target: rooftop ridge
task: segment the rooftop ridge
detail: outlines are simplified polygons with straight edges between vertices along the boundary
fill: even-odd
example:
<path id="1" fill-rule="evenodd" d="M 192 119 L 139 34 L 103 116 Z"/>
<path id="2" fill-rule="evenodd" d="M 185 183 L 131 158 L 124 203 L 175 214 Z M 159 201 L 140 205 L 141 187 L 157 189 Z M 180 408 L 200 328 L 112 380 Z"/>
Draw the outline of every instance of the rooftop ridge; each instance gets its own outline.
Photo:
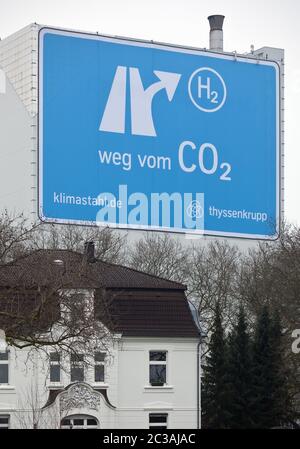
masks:
<path id="1" fill-rule="evenodd" d="M 107 280 L 111 274 L 112 276 L 113 282 L 108 282 L 107 288 L 116 288 L 125 286 L 124 280 L 126 277 L 126 273 L 136 274 L 141 276 L 136 279 L 132 278 L 128 281 L 129 285 L 131 282 L 133 286 L 132 288 L 153 288 L 155 289 L 164 288 L 184 290 L 188 289 L 185 284 L 178 282 L 139 270 L 130 267 L 126 265 L 119 264 L 106 261 L 96 257 L 94 264 L 85 264 L 92 270 L 102 266 L 104 270 L 104 277 L 107 276 Z M 14 260 L 2 265 L 1 268 L 19 268 L 26 259 L 45 255 L 49 259 L 52 253 L 54 258 L 65 255 L 77 258 L 78 262 L 74 260 L 75 265 L 80 262 L 83 263 L 85 254 L 81 252 L 65 248 L 37 248 L 22 255 Z M 85 276 L 91 280 L 96 280 L 95 276 L 91 276 L 91 273 L 85 273 Z M 148 282 L 152 280 L 156 281 L 156 285 L 150 286 Z M 30 271 L 30 265 L 26 270 Z M 105 274 L 105 267 L 108 268 Z M 115 268 L 116 273 L 112 273 Z M 143 287 L 143 281 L 144 280 L 145 284 Z M 163 285 L 159 285 L 160 281 Z M 119 278 L 119 286 L 118 283 L 118 276 Z"/>

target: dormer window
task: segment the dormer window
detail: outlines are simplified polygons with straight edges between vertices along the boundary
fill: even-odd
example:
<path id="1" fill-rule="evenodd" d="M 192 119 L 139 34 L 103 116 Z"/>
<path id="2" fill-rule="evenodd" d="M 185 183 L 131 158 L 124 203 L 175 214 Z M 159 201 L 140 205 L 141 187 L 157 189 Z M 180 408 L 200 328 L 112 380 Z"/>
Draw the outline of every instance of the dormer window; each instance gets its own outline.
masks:
<path id="1" fill-rule="evenodd" d="M 94 294 L 87 290 L 83 289 L 72 289 L 65 292 L 64 290 L 61 301 L 61 314 L 66 324 L 70 327 L 75 329 L 75 330 L 87 323 L 94 318 Z"/>

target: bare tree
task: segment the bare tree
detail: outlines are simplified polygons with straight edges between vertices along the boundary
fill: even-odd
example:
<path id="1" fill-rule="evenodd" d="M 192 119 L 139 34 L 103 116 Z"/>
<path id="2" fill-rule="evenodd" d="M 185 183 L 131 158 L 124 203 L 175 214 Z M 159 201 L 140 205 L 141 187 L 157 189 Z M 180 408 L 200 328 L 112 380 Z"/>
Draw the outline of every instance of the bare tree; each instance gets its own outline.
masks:
<path id="1" fill-rule="evenodd" d="M 42 407 L 43 405 L 41 399 L 42 393 L 34 382 L 34 380 L 32 380 L 27 388 L 19 392 L 18 399 L 16 406 L 16 409 L 14 413 L 14 417 L 17 424 L 16 428 L 23 429 L 36 429 L 40 427 L 40 423 L 42 414 Z"/>
<path id="2" fill-rule="evenodd" d="M 187 296 L 197 307 L 202 327 L 209 333 L 217 304 L 218 303 L 226 325 L 229 329 L 238 307 L 239 299 L 236 293 L 237 280 L 240 267 L 241 254 L 237 247 L 232 245 L 226 241 L 214 240 L 207 244 L 204 241 L 201 245 L 185 246 L 171 236 L 152 233 L 146 235 L 136 243 L 129 253 L 129 265 L 142 270 L 150 274 L 185 283 L 187 287 Z"/>
<path id="3" fill-rule="evenodd" d="M 110 228 L 88 227 L 72 225 L 43 224 L 31 234 L 27 242 L 27 246 L 32 250 L 37 249 L 67 249 L 73 251 L 82 252 L 85 242 L 92 241 L 95 243 L 95 256 L 100 259 L 108 262 L 117 263 L 122 263 L 125 257 L 126 237 L 115 231 Z"/>
<path id="4" fill-rule="evenodd" d="M 32 239 L 32 235 L 37 232 L 40 226 L 39 224 L 30 224 L 23 214 L 9 214 L 6 210 L 0 214 L 0 265 L 14 260 L 28 251 L 28 242 Z"/>
<path id="5" fill-rule="evenodd" d="M 240 258 L 240 253 L 237 247 L 231 245 L 226 241 L 212 241 L 206 246 L 201 246 L 193 247 L 190 264 L 189 289 L 189 294 L 198 309 L 199 315 L 206 332 L 210 331 L 217 304 L 219 307 L 226 327 L 230 327 L 233 318 L 238 307 L 238 303 L 235 291 Z"/>
<path id="6" fill-rule="evenodd" d="M 50 347 L 59 352 L 93 354 L 96 348 L 103 348 L 110 337 L 110 330 L 99 320 L 95 319 L 92 293 L 90 298 L 80 289 L 62 289 L 62 285 L 58 281 L 50 286 L 48 282 L 47 288 L 39 286 L 29 291 L 26 286 L 6 289 L 1 291 L 0 327 L 5 331 L 7 343 L 19 349 L 26 348 L 49 349 Z"/>
<path id="7" fill-rule="evenodd" d="M 71 408 L 64 408 L 63 412 L 58 406 L 45 408 L 45 397 L 49 392 L 46 386 L 43 387 L 37 384 L 33 378 L 27 387 L 23 388 L 19 391 L 16 407 L 14 414 L 15 428 L 20 429 L 57 429 L 61 428 L 61 422 L 68 414 L 71 410 Z"/>
<path id="8" fill-rule="evenodd" d="M 258 247 L 250 252 L 248 256 L 243 259 L 238 286 L 238 293 L 240 297 L 246 305 L 250 313 L 257 314 L 263 305 L 267 304 L 271 309 L 280 311 L 280 315 L 284 322 L 284 326 L 290 330 L 299 325 L 300 307 L 300 229 L 294 226 L 289 225 L 285 225 L 278 240 L 273 242 L 260 243 Z"/>
<path id="9" fill-rule="evenodd" d="M 268 305 L 269 309 L 279 313 L 282 321 L 284 333 L 283 339 L 284 361 L 289 374 L 289 389 L 298 410 L 300 411 L 300 386 L 299 363 L 298 357 L 291 350 L 293 329 L 300 329 L 300 229 L 295 226 L 284 224 L 279 239 L 273 242 L 264 242 L 259 244 L 257 248 L 244 257 L 241 266 L 237 289 L 237 294 L 248 312 L 248 317 L 256 317 L 264 305 Z"/>
<path id="10" fill-rule="evenodd" d="M 51 252 L 43 252 L 31 253 L 38 248 L 51 249 L 68 249 L 82 254 L 85 241 L 92 240 L 96 243 L 96 256 L 108 262 L 118 262 L 123 259 L 126 239 L 108 228 L 94 228 L 90 229 L 73 226 L 30 224 L 22 215 L 12 217 L 5 211 L 0 217 L 0 297 L 1 301 L 0 318 L 0 328 L 5 331 L 8 344 L 21 348 L 27 347 L 38 348 L 46 348 L 54 346 L 61 351 L 74 351 L 92 354 L 95 347 L 101 347 L 107 339 L 110 333 L 100 320 L 96 320 L 94 316 L 93 291 L 99 287 L 99 273 L 93 269 L 85 256 L 76 253 L 74 260 L 54 261 Z"/>
<path id="11" fill-rule="evenodd" d="M 189 265 L 189 249 L 184 247 L 179 241 L 174 238 L 171 238 L 168 234 L 148 233 L 134 244 L 133 248 L 129 250 L 127 264 L 132 267 L 150 274 L 179 282 L 184 282 L 188 279 Z"/>

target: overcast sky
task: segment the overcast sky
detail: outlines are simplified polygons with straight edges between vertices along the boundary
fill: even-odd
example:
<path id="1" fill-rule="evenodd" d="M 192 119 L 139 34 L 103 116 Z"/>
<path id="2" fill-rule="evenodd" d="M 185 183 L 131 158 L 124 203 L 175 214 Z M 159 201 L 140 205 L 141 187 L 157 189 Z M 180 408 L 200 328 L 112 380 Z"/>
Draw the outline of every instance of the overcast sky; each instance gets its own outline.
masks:
<path id="1" fill-rule="evenodd" d="M 226 16 L 224 27 L 224 50 L 229 51 L 237 50 L 240 54 L 250 50 L 250 44 L 254 45 L 256 49 L 265 46 L 284 48 L 286 52 L 286 139 L 285 186 L 286 218 L 290 221 L 300 224 L 300 110 L 299 106 L 300 98 L 300 28 L 299 24 L 300 4 L 299 0 L 156 0 L 0 0 L 0 36 L 3 38 L 32 22 L 49 25 L 88 31 L 146 39 L 191 46 L 208 47 L 209 26 L 207 16 L 213 14 L 222 14 Z"/>

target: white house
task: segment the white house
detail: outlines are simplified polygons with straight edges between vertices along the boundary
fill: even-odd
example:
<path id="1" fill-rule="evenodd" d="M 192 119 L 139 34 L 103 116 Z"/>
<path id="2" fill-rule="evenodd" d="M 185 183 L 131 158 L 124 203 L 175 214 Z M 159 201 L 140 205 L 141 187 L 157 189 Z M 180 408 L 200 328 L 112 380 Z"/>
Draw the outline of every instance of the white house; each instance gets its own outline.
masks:
<path id="1" fill-rule="evenodd" d="M 65 291 L 71 292 L 75 290 L 80 293 L 83 302 L 93 304 L 93 315 L 100 318 L 111 333 L 100 345 L 95 345 L 93 355 L 80 353 L 80 349 L 69 355 L 65 350 L 62 354 L 53 347 L 36 349 L 31 346 L 20 349 L 15 346 L 8 346 L 8 351 L 0 353 L 0 428 L 102 428 L 106 429 L 151 428 L 196 428 L 200 426 L 200 329 L 194 312 L 185 295 L 185 286 L 118 265 L 103 262 L 93 257 L 93 244 L 88 244 L 85 254 L 62 250 L 39 250 L 0 271 L 0 279 L 2 310 L 12 311 L 11 303 L 4 300 L 8 288 L 21 283 L 32 292 L 36 285 L 41 292 L 41 279 L 45 279 L 45 269 L 63 269 Z M 18 309 L 25 318 L 27 310 L 21 294 L 18 298 Z M 7 334 L 12 334 L 12 323 L 6 324 L 2 317 L 0 327 L 6 327 Z M 52 312 L 47 312 L 47 318 L 53 317 Z M 22 328 L 18 330 L 26 336 L 26 331 Z M 108 296 L 110 301 L 103 302 Z"/>

